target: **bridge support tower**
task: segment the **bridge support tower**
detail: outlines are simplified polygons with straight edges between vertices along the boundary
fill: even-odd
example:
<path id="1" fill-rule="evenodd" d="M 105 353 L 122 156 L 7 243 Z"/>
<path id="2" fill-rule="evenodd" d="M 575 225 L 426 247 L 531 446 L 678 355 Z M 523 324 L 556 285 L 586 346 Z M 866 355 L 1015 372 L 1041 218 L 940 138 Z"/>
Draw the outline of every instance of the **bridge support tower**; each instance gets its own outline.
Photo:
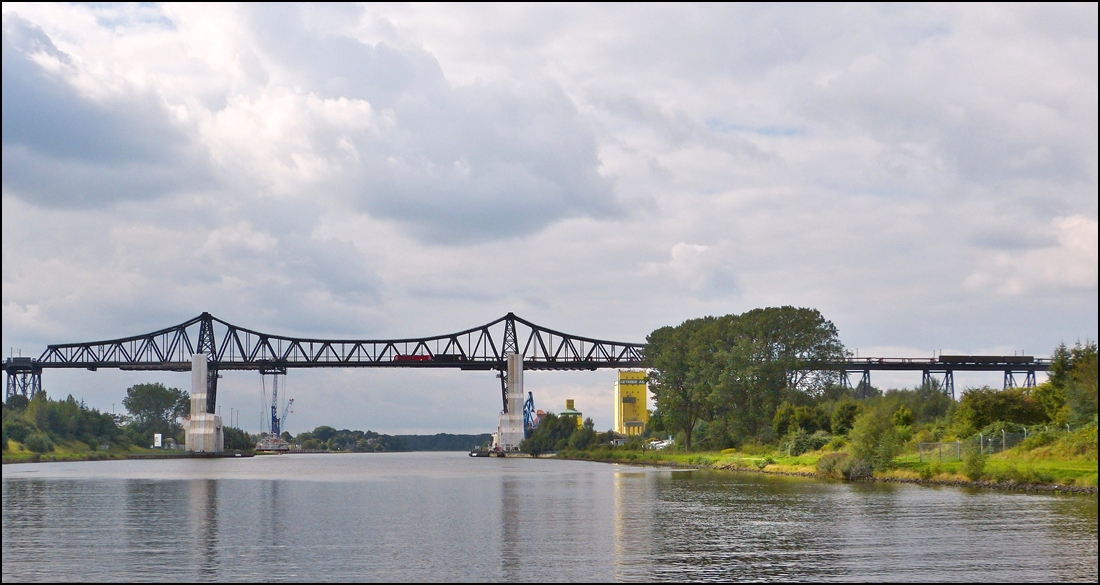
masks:
<path id="1" fill-rule="evenodd" d="M 1003 389 L 1005 390 L 1018 387 L 1014 374 L 1019 373 L 1024 373 L 1025 375 L 1024 388 L 1030 388 L 1036 386 L 1036 378 L 1034 370 L 1019 371 L 1009 370 L 1006 369 L 1004 373 L 1004 380 Z"/>
<path id="2" fill-rule="evenodd" d="M 872 390 L 870 374 L 870 369 L 861 371 L 861 379 L 855 390 L 856 398 L 865 399 L 871 394 Z M 852 389 L 851 381 L 849 377 L 850 372 L 847 370 L 842 370 L 840 376 L 840 380 L 842 388 Z"/>
<path id="3" fill-rule="evenodd" d="M 42 368 L 34 364 L 32 358 L 26 357 L 13 357 L 6 360 L 5 366 L 6 374 L 6 388 L 5 401 L 12 396 L 20 395 L 32 400 L 36 394 L 42 390 L 41 379 Z"/>
<path id="4" fill-rule="evenodd" d="M 221 417 L 214 414 L 214 403 L 216 399 L 216 389 L 217 371 L 208 367 L 207 354 L 199 352 L 193 355 L 191 369 L 192 375 L 191 414 L 185 425 L 187 449 L 193 452 L 221 452 L 224 447 L 223 425 Z"/>
<path id="5" fill-rule="evenodd" d="M 520 442 L 524 439 L 525 432 L 523 415 L 524 401 L 525 397 L 523 387 L 523 355 L 516 353 L 506 353 L 507 372 L 502 374 L 505 378 L 505 384 L 504 409 L 501 413 L 498 420 L 498 427 L 494 443 L 494 448 L 505 452 L 518 450 Z"/>
<path id="6" fill-rule="evenodd" d="M 947 394 L 949 393 L 954 401 L 956 396 L 955 391 L 953 374 L 953 370 L 949 369 L 939 372 L 925 369 L 922 375 L 922 386 L 931 386 L 934 382 L 938 382 L 935 375 L 939 373 L 943 373 L 943 380 L 940 386 L 941 391 Z"/>

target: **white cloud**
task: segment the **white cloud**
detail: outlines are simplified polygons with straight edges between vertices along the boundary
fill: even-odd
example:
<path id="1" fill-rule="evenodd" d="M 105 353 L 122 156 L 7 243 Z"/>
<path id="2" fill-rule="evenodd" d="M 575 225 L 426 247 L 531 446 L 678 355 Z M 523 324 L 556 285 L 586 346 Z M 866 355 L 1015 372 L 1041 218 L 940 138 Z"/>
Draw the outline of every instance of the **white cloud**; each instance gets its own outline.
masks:
<path id="1" fill-rule="evenodd" d="M 1065 339 L 1097 337 L 1097 6 L 832 6 L 756 5 L 687 6 L 243 5 L 112 5 L 4 4 L 3 344 L 21 348 L 134 333 L 174 324 L 205 310 L 242 325 L 272 332 L 349 337 L 434 334 L 474 326 L 512 310 L 541 324 L 588 336 L 640 341 L 654 328 L 689 318 L 782 303 L 816 307 L 835 321 L 850 346 L 936 350 L 1025 346 L 1034 354 Z M 353 373 L 302 376 L 301 396 L 316 390 L 315 425 L 332 418 L 382 420 L 365 405 L 334 409 L 355 401 L 357 380 L 377 380 L 386 399 L 393 428 L 433 430 L 422 414 L 425 384 L 459 385 L 475 394 L 440 394 L 439 411 L 470 412 L 479 382 Z M 542 391 L 551 405 L 568 395 L 595 404 L 611 391 L 604 378 L 578 376 Z M 497 402 L 490 398 L 470 431 L 491 428 Z M 598 427 L 611 415 L 594 409 Z"/>
<path id="2" fill-rule="evenodd" d="M 1058 245 L 1027 250 L 1017 253 L 999 253 L 988 260 L 989 266 L 984 266 L 965 281 L 968 287 L 979 290 L 992 290 L 1002 294 L 1018 296 L 1038 289 L 1082 289 L 1095 291 L 1097 287 L 1098 243 L 1098 220 L 1079 215 L 1053 220 L 1052 225 L 1057 232 Z"/>

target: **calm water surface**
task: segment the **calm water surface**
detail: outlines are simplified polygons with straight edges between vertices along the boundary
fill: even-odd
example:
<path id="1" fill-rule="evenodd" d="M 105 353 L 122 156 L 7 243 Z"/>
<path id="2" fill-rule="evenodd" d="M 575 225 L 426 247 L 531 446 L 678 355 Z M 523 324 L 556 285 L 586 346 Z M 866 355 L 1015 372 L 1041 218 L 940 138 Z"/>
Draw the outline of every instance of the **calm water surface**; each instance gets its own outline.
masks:
<path id="1" fill-rule="evenodd" d="M 854 484 L 714 471 L 682 471 L 556 460 L 472 459 L 461 453 L 406 453 L 398 454 L 296 455 L 214 460 L 123 461 L 3 465 L 3 581 L 103 580 L 212 581 L 384 580 L 449 581 L 832 580 L 1097 581 L 1097 497 L 1036 495 L 883 484 Z"/>

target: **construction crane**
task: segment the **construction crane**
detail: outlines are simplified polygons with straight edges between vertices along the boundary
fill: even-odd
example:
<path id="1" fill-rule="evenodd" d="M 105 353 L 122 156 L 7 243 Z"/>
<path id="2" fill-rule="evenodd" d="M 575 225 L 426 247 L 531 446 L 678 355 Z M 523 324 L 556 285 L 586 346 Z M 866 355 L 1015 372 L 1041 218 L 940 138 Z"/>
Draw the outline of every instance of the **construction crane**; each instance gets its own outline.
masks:
<path id="1" fill-rule="evenodd" d="M 273 374 L 272 398 L 270 408 L 270 433 L 268 437 L 261 440 L 257 445 L 257 450 L 264 450 L 281 451 L 288 450 L 289 446 L 280 436 L 294 399 L 289 399 L 280 418 L 278 408 L 278 385 L 279 374 Z"/>
<path id="2" fill-rule="evenodd" d="M 290 409 L 294 402 L 294 398 L 290 398 L 286 404 L 281 417 L 278 421 L 280 431 L 281 431 L 286 421 L 288 414 L 291 412 Z"/>
<path id="3" fill-rule="evenodd" d="M 523 412 L 525 435 L 529 436 L 532 431 L 538 425 L 538 421 L 535 410 L 532 393 L 528 391 L 528 396 L 524 404 Z"/>

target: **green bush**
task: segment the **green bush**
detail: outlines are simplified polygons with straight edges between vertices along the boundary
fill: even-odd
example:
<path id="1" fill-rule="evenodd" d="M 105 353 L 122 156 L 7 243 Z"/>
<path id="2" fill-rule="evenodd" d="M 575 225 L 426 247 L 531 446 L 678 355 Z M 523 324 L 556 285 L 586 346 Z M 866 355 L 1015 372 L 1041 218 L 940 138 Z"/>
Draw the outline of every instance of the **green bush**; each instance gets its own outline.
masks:
<path id="1" fill-rule="evenodd" d="M 867 410 L 857 418 L 849 435 L 851 446 L 851 453 L 854 459 L 867 463 L 875 470 L 883 470 L 891 468 L 896 457 L 901 451 L 903 443 L 897 429 L 887 415 L 880 411 Z"/>
<path id="2" fill-rule="evenodd" d="M 775 460 L 770 457 L 766 457 L 755 461 L 754 460 L 754 464 L 758 469 L 762 470 L 768 466 L 775 463 Z"/>
<path id="3" fill-rule="evenodd" d="M 940 461 L 934 461 L 919 470 L 919 474 L 922 479 L 929 480 L 942 473 L 946 470 L 944 466 Z"/>
<path id="4" fill-rule="evenodd" d="M 1053 443 L 1060 437 L 1058 431 L 1044 430 L 1030 434 L 1021 444 L 1022 450 L 1032 450 Z"/>
<path id="5" fill-rule="evenodd" d="M 1056 450 L 1064 455 L 1073 456 L 1090 456 L 1095 461 L 1098 450 L 1098 444 L 1097 423 L 1094 422 L 1075 431 L 1063 435 L 1055 446 Z"/>
<path id="6" fill-rule="evenodd" d="M 805 452 L 819 450 L 830 442 L 833 437 L 824 431 L 817 431 L 812 434 L 808 434 L 802 428 L 796 428 L 787 436 L 783 445 L 791 456 L 800 455 Z"/>
<path id="7" fill-rule="evenodd" d="M 26 409 L 29 404 L 29 401 L 27 397 L 16 394 L 9 397 L 6 404 L 9 409 L 20 412 Z"/>
<path id="8" fill-rule="evenodd" d="M 978 449 L 972 447 L 968 449 L 963 461 L 963 474 L 972 481 L 978 481 L 983 478 L 985 467 L 988 457 Z"/>
<path id="9" fill-rule="evenodd" d="M 37 430 L 34 426 L 19 418 L 15 418 L 9 421 L 4 421 L 3 425 L 4 431 L 8 438 L 20 443 L 25 443 L 28 436 Z"/>
<path id="10" fill-rule="evenodd" d="M 41 432 L 34 432 L 27 437 L 25 443 L 27 448 L 36 453 L 46 453 L 54 450 L 54 444 L 49 436 Z"/>
<path id="11" fill-rule="evenodd" d="M 848 399 L 837 404 L 831 417 L 831 430 L 836 435 L 844 435 L 851 429 L 859 413 L 860 407 L 855 401 Z"/>
<path id="12" fill-rule="evenodd" d="M 873 473 L 872 465 L 867 461 L 863 459 L 859 459 L 852 457 L 848 457 L 841 462 L 840 467 L 840 471 L 843 477 L 848 480 L 854 480 L 872 477 Z"/>
<path id="13" fill-rule="evenodd" d="M 795 406 L 784 400 L 778 407 L 773 418 L 773 428 L 778 436 L 801 430 L 808 433 L 812 433 L 819 430 L 828 431 L 831 423 L 829 417 L 825 411 L 818 406 Z"/>
<path id="14" fill-rule="evenodd" d="M 912 410 L 902 404 L 898 409 L 894 411 L 891 418 L 892 422 L 895 427 L 911 427 L 914 423 L 914 416 Z"/>
<path id="15" fill-rule="evenodd" d="M 955 412 L 954 418 L 959 436 L 971 436 L 988 426 L 999 421 L 1004 421 L 1024 425 L 1033 425 L 1045 422 L 1047 416 L 1042 404 L 1034 397 L 1022 389 L 999 390 L 987 387 L 966 390 Z"/>
<path id="16" fill-rule="evenodd" d="M 844 477 L 840 470 L 848 455 L 844 453 L 831 453 L 822 457 L 818 462 L 816 467 L 818 475 L 824 477 L 837 478 Z"/>

